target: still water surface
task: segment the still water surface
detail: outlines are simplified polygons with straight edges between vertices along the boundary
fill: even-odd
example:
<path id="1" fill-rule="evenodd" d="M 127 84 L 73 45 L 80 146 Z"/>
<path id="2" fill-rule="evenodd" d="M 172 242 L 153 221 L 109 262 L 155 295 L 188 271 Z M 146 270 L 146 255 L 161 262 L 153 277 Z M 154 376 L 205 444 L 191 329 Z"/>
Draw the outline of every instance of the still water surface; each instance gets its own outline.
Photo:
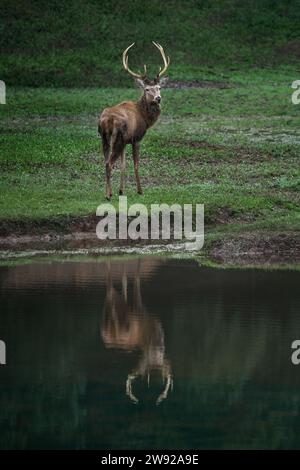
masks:
<path id="1" fill-rule="evenodd" d="M 7 365 L 0 367 L 0 448 L 131 449 L 271 448 L 300 448 L 300 367 L 291 363 L 291 343 L 300 337 L 300 273 L 289 271 L 239 270 L 221 270 L 199 267 L 195 262 L 146 257 L 141 259 L 82 262 L 51 262 L 0 268 L 1 298 L 0 337 L 7 345 Z"/>

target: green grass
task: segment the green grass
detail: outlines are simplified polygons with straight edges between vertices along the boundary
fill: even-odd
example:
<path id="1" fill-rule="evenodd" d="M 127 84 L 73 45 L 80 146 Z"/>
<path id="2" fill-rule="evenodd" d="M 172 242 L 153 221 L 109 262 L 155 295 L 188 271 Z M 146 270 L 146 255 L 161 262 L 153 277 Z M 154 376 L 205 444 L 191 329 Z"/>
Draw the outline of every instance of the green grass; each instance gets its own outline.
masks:
<path id="1" fill-rule="evenodd" d="M 230 71 L 247 70 L 252 67 L 276 67 L 280 64 L 295 62 L 299 57 L 300 37 L 299 33 L 300 7 L 299 0 L 213 0 L 209 1 L 191 0 L 152 0 L 147 2 L 143 0 L 49 0 L 2 0 L 0 26 L 0 61 L 1 79 L 6 81 L 8 86 L 21 86 L 80 87 L 91 86 L 100 87 L 129 86 L 130 81 L 122 71 L 121 52 L 135 40 L 136 48 L 130 59 L 133 67 L 138 67 L 147 62 L 151 74 L 155 73 L 160 62 L 159 54 L 150 44 L 153 39 L 163 44 L 172 60 L 170 71 L 171 78 L 192 80 L 199 79 L 221 79 Z"/>
<path id="2" fill-rule="evenodd" d="M 296 230 L 300 229 L 299 210 L 300 169 L 299 161 L 300 139 L 300 107 L 291 103 L 291 83 L 297 76 L 297 69 L 291 65 L 270 71 L 254 70 L 250 73 L 232 72 L 226 79 L 233 87 L 226 89 L 163 89 L 163 110 L 161 119 L 147 134 L 142 143 L 140 173 L 144 194 L 140 196 L 136 195 L 130 147 L 127 152 L 127 194 L 130 203 L 140 202 L 149 206 L 153 203 L 205 203 L 206 222 L 222 231 L 227 229 L 239 231 L 247 229 Z M 0 159 L 1 182 L 0 219 L 45 219 L 62 215 L 82 215 L 95 213 L 97 206 L 104 201 L 104 167 L 96 125 L 97 116 L 104 107 L 126 99 L 138 98 L 140 91 L 117 88 L 91 89 L 9 88 L 6 106 L 1 106 L 0 139 L 1 150 Z M 119 169 L 113 173 L 114 205 L 118 202 Z"/>

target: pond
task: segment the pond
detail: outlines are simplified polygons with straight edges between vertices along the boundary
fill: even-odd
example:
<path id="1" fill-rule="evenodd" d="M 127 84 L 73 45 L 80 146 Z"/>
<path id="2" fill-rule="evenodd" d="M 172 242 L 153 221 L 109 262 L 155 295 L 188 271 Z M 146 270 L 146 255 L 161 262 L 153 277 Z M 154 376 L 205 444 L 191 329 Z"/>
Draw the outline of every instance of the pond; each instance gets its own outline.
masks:
<path id="1" fill-rule="evenodd" d="M 0 337 L 6 344 L 6 365 L 0 365 L 0 448 L 5 449 L 154 449 L 300 448 L 300 367 L 291 363 L 291 343 L 300 337 L 300 271 L 235 269 L 226 270 L 199 266 L 195 261 L 150 256 L 139 258 L 111 258 L 88 260 L 44 261 L 0 268 L 1 298 Z"/>

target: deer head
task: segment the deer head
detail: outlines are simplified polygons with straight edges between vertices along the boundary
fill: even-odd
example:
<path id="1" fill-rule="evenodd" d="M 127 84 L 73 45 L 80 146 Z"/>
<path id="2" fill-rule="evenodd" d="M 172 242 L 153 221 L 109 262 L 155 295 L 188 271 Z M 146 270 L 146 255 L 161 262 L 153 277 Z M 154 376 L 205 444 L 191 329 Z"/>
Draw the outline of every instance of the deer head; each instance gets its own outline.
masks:
<path id="1" fill-rule="evenodd" d="M 147 68 L 144 64 L 144 73 L 136 73 L 130 70 L 128 63 L 128 51 L 133 47 L 135 43 L 133 43 L 124 50 L 123 55 L 123 65 L 125 69 L 130 75 L 134 77 L 137 84 L 139 86 L 143 89 L 145 98 L 148 103 L 159 105 L 161 101 L 161 95 L 160 91 L 162 86 L 167 82 L 168 78 L 166 77 L 162 78 L 169 66 L 170 62 L 170 57 L 166 57 L 163 47 L 159 44 L 153 41 L 154 46 L 160 51 L 163 61 L 163 67 L 164 68 L 160 67 L 157 75 L 153 80 L 149 79 L 147 75 Z"/>

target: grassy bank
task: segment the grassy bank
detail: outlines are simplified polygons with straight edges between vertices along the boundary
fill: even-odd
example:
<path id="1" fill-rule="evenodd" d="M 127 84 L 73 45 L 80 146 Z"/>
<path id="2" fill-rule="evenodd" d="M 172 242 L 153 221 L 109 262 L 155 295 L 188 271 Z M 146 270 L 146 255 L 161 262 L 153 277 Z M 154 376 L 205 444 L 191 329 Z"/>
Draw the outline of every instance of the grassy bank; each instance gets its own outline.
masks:
<path id="1" fill-rule="evenodd" d="M 1 5 L 0 38 L 0 79 L 7 83 L 7 105 L 0 105 L 0 235 L 35 233 L 73 232 L 94 225 L 96 207 L 104 201 L 104 168 L 96 126 L 97 117 L 103 108 L 126 99 L 135 99 L 140 95 L 123 69 L 120 58 L 122 50 L 135 40 L 137 45 L 129 60 L 134 70 L 146 62 L 151 75 L 155 73 L 160 62 L 157 51 L 149 44 L 153 39 L 163 44 L 171 59 L 170 82 L 196 82 L 198 87 L 163 90 L 163 112 L 159 123 L 148 133 L 143 142 L 140 172 L 144 193 L 141 197 L 136 194 L 130 148 L 127 159 L 127 194 L 129 204 L 140 202 L 149 206 L 153 203 L 204 203 L 208 244 L 244 234 L 265 233 L 267 245 L 285 246 L 278 234 L 287 234 L 293 241 L 300 228 L 299 205 L 300 174 L 299 165 L 300 127 L 299 107 L 291 103 L 292 82 L 300 78 L 299 55 L 299 31 L 300 5 L 298 1 L 246 0 L 216 0 L 208 2 L 178 0 L 145 2 L 141 0 L 65 1 L 4 0 Z M 119 169 L 113 174 L 114 204 L 118 202 Z M 241 252 L 244 248 L 244 240 L 253 239 L 247 235 L 241 242 Z"/>
<path id="2" fill-rule="evenodd" d="M 144 195 L 136 195 L 130 147 L 127 153 L 127 193 L 130 204 L 138 201 L 147 205 L 154 203 L 205 203 L 206 223 L 218 230 L 224 231 L 260 230 L 298 230 L 300 226 L 299 206 L 300 173 L 299 160 L 300 138 L 300 122 L 299 107 L 291 103 L 291 82 L 300 76 L 295 66 L 286 66 L 276 70 L 260 69 L 245 73 L 230 72 L 223 78 L 226 88 L 204 88 L 164 89 L 163 94 L 163 110 L 160 122 L 148 133 L 143 142 L 140 172 Z M 97 115 L 104 107 L 125 99 L 133 99 L 139 96 L 139 90 L 115 88 L 90 89 L 8 88 L 7 105 L 0 108 L 1 182 L 0 220 L 38 220 L 69 215 L 79 216 L 95 213 L 96 208 L 104 199 L 104 168 L 96 126 Z M 111 202 L 118 203 L 119 169 L 113 175 L 114 198 Z"/>

